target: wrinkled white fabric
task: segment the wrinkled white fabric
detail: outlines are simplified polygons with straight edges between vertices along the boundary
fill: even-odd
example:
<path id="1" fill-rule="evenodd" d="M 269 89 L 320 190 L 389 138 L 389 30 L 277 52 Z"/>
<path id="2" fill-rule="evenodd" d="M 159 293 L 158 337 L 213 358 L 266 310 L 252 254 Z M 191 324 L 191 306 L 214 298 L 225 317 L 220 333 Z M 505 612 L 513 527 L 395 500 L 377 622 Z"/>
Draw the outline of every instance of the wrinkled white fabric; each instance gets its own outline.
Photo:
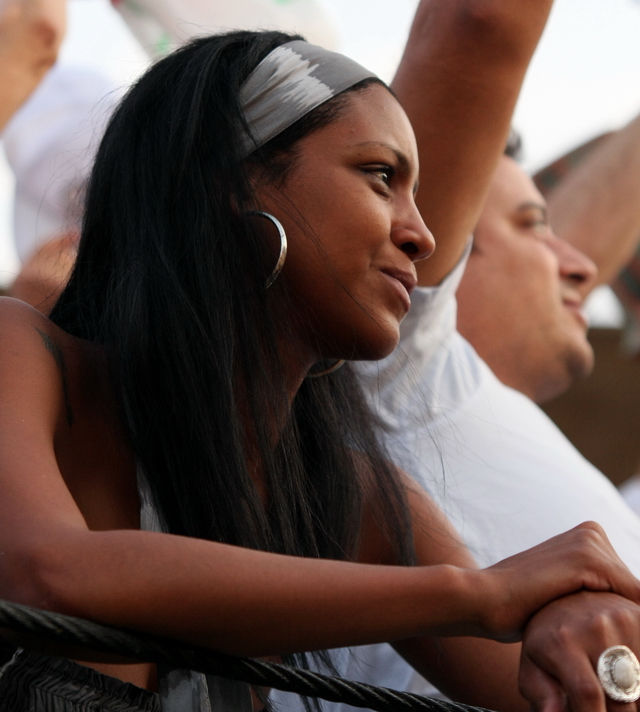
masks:
<path id="1" fill-rule="evenodd" d="M 449 517 L 482 567 L 533 546 L 588 519 L 598 521 L 605 529 L 614 547 L 636 576 L 640 576 L 640 519 L 629 509 L 608 479 L 584 459 L 541 409 L 528 398 L 501 383 L 456 329 L 456 291 L 466 260 L 437 288 L 417 289 L 412 296 L 412 310 L 401 326 L 401 344 L 385 361 L 359 364 L 362 377 L 372 402 L 383 421 L 394 460 L 427 489 Z M 338 671 L 347 678 L 428 695 L 438 693 L 387 645 L 355 647 L 351 655 L 337 654 Z M 296 696 L 274 692 L 274 699 L 286 712 L 302 711 Z M 334 712 L 345 712 L 354 708 L 333 705 Z"/>
<path id="2" fill-rule="evenodd" d="M 627 481 L 620 486 L 620 492 L 627 505 L 638 515 L 640 515 L 640 475 L 635 475 L 627 480 Z"/>

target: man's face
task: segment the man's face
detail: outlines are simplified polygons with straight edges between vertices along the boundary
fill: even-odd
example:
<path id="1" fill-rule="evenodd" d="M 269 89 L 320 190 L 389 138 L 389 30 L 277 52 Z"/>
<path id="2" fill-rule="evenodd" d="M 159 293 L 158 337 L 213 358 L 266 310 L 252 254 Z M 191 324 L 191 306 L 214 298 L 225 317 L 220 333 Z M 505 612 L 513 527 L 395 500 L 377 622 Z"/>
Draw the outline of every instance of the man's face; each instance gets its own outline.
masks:
<path id="1" fill-rule="evenodd" d="M 583 299 L 594 285 L 597 270 L 589 258 L 553 234 L 547 222 L 545 202 L 531 180 L 513 159 L 503 156 L 497 169 L 474 235 L 474 246 L 458 292 L 458 328 L 504 383 L 524 393 L 537 402 L 543 402 L 561 393 L 576 379 L 589 374 L 593 364 L 593 352 L 586 338 L 587 324 L 582 311 Z"/>

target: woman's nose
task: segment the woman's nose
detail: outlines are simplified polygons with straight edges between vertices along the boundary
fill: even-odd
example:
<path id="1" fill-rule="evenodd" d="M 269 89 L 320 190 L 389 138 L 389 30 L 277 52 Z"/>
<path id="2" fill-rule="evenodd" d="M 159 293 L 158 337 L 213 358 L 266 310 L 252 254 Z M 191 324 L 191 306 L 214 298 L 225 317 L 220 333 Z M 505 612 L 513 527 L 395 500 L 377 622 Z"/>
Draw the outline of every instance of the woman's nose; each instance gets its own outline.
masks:
<path id="1" fill-rule="evenodd" d="M 414 261 L 417 261 L 429 257 L 435 250 L 435 240 L 432 234 L 427 227 L 415 205 L 409 216 L 392 228 L 391 234 L 391 238 L 394 244 Z"/>

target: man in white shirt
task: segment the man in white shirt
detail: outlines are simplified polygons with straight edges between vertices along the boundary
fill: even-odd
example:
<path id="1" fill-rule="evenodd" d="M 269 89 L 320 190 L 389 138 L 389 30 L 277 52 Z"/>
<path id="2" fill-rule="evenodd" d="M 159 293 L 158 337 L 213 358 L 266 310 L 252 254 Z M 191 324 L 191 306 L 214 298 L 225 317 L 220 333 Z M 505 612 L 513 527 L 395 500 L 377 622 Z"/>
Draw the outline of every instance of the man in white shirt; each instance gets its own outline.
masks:
<path id="1" fill-rule="evenodd" d="M 593 354 L 586 340 L 582 301 L 596 285 L 611 282 L 635 250 L 640 234 L 640 201 L 636 198 L 640 181 L 640 116 L 624 128 L 603 138 L 586 159 L 550 195 L 548 207 L 533 183 L 512 158 L 504 156 L 498 164 L 482 214 L 474 232 L 474 246 L 458 292 L 458 328 L 502 381 L 540 403 L 559 395 L 577 379 L 588 375 L 593 363 Z M 556 233 L 565 239 L 559 239 L 550 232 L 549 221 Z"/>
<path id="2" fill-rule="evenodd" d="M 486 566 L 532 546 L 587 519 L 598 521 L 605 529 L 615 548 L 636 575 L 640 575 L 640 522 L 604 475 L 587 462 L 536 404 L 558 394 L 592 369 L 593 354 L 586 338 L 587 324 L 581 309 L 584 297 L 598 283 L 596 266 L 589 257 L 555 235 L 549 226 L 545 200 L 512 157 L 501 157 L 474 234 L 474 241 L 456 267 L 436 286 L 429 286 L 429 275 L 421 274 L 422 287 L 412 294 L 412 310 L 402 325 L 400 347 L 382 363 L 363 363 L 360 367 L 366 388 L 387 430 L 392 458 L 433 496 L 459 531 L 481 567 Z M 347 677 L 423 694 L 438 694 L 388 646 L 365 646 L 348 655 L 340 651 L 341 671 Z M 605 275 L 610 276 L 640 233 L 633 225 L 634 206 L 628 206 L 626 227 L 600 239 L 614 241 L 613 254 L 605 256 Z M 617 192 L 620 183 L 592 181 L 593 193 Z M 603 145 L 598 165 L 602 170 L 607 153 L 619 148 Z M 477 355 L 476 344 L 496 373 Z M 456 319 L 466 337 L 456 330 Z M 625 177 L 633 179 L 631 167 Z"/>
<path id="3" fill-rule="evenodd" d="M 584 459 L 532 399 L 502 383 L 456 329 L 456 291 L 465 266 L 466 255 L 439 286 L 419 288 L 412 296 L 412 310 L 402 326 L 400 348 L 383 362 L 361 364 L 362 377 L 387 431 L 392 458 L 433 496 L 459 531 L 481 567 L 486 566 L 532 546 L 589 518 L 602 524 L 617 551 L 636 574 L 640 574 L 640 520 L 631 512 L 609 480 Z M 557 239 L 548 228 L 531 226 L 509 236 L 523 242 L 503 251 L 505 263 L 523 259 L 521 280 L 505 278 L 515 289 L 497 290 L 505 301 L 497 307 L 514 316 L 517 312 L 542 343 L 513 364 L 515 372 L 530 356 L 535 365 L 548 338 L 557 347 L 549 351 L 549 372 L 553 384 L 558 373 L 567 374 L 571 369 L 560 367 L 575 363 L 587 371 L 592 357 L 585 338 L 586 325 L 579 312 L 574 292 L 595 282 L 594 265 L 580 253 Z M 348 677 L 424 694 L 435 694 L 435 690 L 401 660 L 388 645 L 359 648 L 345 662 L 342 671 Z M 529 204 L 539 210 L 538 198 L 524 190 L 513 195 L 512 209 Z M 482 218 L 487 218 L 501 187 L 495 180 Z M 537 299 L 527 292 L 532 285 L 543 286 L 546 278 L 548 290 Z M 499 171 L 515 175 L 511 159 L 505 159 Z M 469 281 L 463 289 L 471 299 L 473 281 Z M 507 236 L 497 233 L 487 238 L 499 242 Z M 484 284 L 477 294 L 478 301 L 489 286 Z M 475 249 L 481 254 L 483 239 Z M 516 321 L 516 332 L 523 326 Z"/>

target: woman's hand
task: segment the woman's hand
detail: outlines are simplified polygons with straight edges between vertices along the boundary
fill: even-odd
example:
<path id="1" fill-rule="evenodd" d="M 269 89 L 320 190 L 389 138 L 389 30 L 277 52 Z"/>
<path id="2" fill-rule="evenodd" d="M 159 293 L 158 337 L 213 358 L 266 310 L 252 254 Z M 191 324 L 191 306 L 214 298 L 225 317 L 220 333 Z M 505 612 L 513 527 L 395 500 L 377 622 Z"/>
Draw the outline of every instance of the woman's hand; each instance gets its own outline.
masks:
<path id="1" fill-rule="evenodd" d="M 519 640 L 526 625 L 531 617 L 546 604 L 560 597 L 583 590 L 615 593 L 635 603 L 640 603 L 640 583 L 618 557 L 601 527 L 593 522 L 587 522 L 520 554 L 516 555 L 480 572 L 488 586 L 484 591 L 488 605 L 484 622 L 487 632 L 481 634 L 504 642 Z"/>
<path id="2" fill-rule="evenodd" d="M 536 712 L 563 712 L 567 710 L 590 712 L 637 712 L 640 708 L 638 703 L 625 704 L 611 700 L 605 695 L 596 672 L 598 658 L 605 649 L 614 645 L 627 645 L 635 654 L 640 654 L 640 606 L 618 595 L 607 593 L 596 593 L 584 591 L 552 602 L 531 619 L 524 634 L 519 682 L 521 691 Z"/>
<path id="3" fill-rule="evenodd" d="M 443 564 L 458 567 L 460 578 L 454 586 L 459 596 L 449 591 L 445 596 L 450 608 L 442 614 L 443 621 L 423 632 L 442 636 L 477 636 L 504 642 L 519 641 L 529 619 L 545 605 L 558 598 L 584 590 L 614 592 L 640 605 L 640 583 L 616 554 L 601 526 L 593 522 L 587 522 L 483 570 L 479 570 L 457 533 L 430 497 L 407 477 L 406 482 L 418 563 L 425 567 L 424 576 L 430 577 L 429 567 Z M 374 540 L 374 550 L 379 551 L 384 538 L 380 532 L 374 537 L 375 527 L 370 521 L 362 540 Z M 369 554 L 360 560 L 375 563 L 394 563 L 391 551 L 384 559 L 375 559 Z M 434 593 L 424 599 L 430 616 L 434 617 Z"/>
<path id="4" fill-rule="evenodd" d="M 519 679 L 521 693 L 537 712 L 623 712 L 640 712 L 640 704 L 622 706 L 605 697 L 594 668 L 601 653 L 611 645 L 624 644 L 640 655 L 640 584 L 618 557 L 600 526 L 592 523 L 585 524 L 481 571 L 469 571 L 476 599 L 482 613 L 479 627 L 468 634 L 506 641 L 524 640 Z M 517 660 L 508 656 L 518 646 L 498 646 L 498 651 L 482 647 L 481 641 L 448 637 L 440 640 L 435 652 L 429 648 L 434 639 L 414 639 L 395 644 L 397 648 L 425 676 L 458 700 L 495 709 L 517 710 L 523 701 L 517 693 L 515 669 Z M 465 634 L 463 629 L 453 627 L 436 631 L 447 636 Z M 463 565 L 459 551 L 454 563 Z"/>

